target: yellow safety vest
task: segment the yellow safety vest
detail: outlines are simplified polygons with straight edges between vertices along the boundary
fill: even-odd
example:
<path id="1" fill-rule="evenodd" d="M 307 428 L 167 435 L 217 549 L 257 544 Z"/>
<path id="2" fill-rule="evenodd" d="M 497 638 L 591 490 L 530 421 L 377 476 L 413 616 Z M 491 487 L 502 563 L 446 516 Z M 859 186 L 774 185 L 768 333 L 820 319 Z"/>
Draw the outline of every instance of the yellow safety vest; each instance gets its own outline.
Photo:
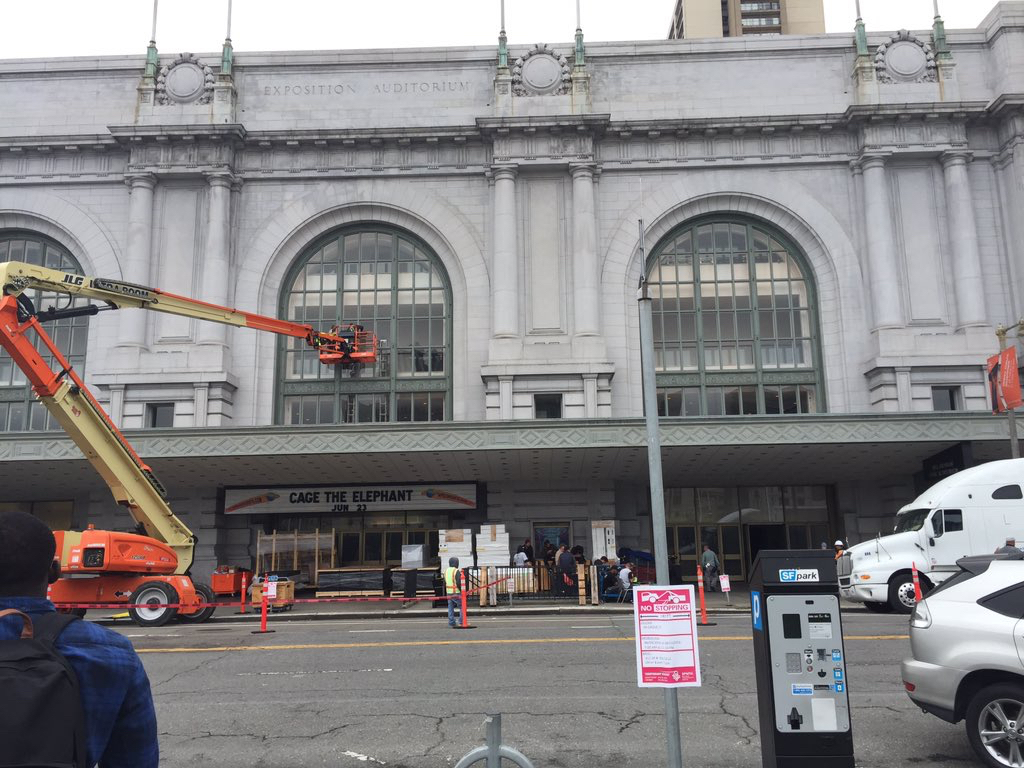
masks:
<path id="1" fill-rule="evenodd" d="M 459 568 L 449 567 L 444 571 L 444 577 L 447 594 L 459 594 L 461 591 L 459 584 L 459 580 L 458 576 L 459 572 Z"/>

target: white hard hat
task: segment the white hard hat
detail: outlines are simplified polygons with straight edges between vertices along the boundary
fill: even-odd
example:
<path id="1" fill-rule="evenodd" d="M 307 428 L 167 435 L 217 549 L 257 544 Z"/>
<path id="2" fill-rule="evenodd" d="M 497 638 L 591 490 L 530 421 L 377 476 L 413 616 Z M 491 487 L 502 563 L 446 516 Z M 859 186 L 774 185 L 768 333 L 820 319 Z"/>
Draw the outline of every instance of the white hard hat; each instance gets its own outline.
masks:
<path id="1" fill-rule="evenodd" d="M 842 546 L 844 545 L 842 541 L 843 540 L 836 540 L 834 544 L 834 546 Z"/>

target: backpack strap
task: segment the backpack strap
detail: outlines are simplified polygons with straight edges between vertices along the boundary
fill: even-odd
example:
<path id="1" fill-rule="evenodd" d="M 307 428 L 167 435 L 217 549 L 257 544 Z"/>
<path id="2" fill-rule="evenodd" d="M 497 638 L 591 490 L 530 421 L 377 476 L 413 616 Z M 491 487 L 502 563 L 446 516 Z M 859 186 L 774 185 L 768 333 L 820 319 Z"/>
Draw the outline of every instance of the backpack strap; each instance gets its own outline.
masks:
<path id="1" fill-rule="evenodd" d="M 47 612 L 36 617 L 34 638 L 48 647 L 52 647 L 59 636 L 69 624 L 79 619 L 78 615 L 53 612 Z"/>
<path id="2" fill-rule="evenodd" d="M 20 639 L 32 639 L 34 635 L 34 625 L 30 616 L 16 609 L 0 610 L 0 619 L 10 616 L 17 616 L 21 618 L 23 622 Z"/>

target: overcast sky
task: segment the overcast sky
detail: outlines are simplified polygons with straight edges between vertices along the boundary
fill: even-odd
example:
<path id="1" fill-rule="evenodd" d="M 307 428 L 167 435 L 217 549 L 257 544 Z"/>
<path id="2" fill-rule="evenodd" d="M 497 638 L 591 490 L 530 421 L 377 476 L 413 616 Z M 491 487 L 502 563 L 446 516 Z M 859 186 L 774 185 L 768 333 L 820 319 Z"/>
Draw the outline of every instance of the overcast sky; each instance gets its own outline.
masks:
<path id="1" fill-rule="evenodd" d="M 494 44 L 499 27 L 499 0 L 234 0 L 232 35 L 235 51 L 342 49 Z M 3 10 L 0 25 L 0 58 L 107 55 L 144 52 L 151 30 L 152 0 L 2 0 Z M 581 0 L 583 30 L 588 41 L 665 39 L 675 0 Z M 156 40 L 161 53 L 218 51 L 225 35 L 228 0 L 160 0 Z M 575 0 L 506 0 L 506 27 L 511 47 L 572 40 L 576 24 Z M 869 30 L 926 29 L 932 25 L 932 0 L 862 0 L 862 12 Z M 938 0 L 948 29 L 976 27 L 994 4 L 994 0 Z M 848 32 L 855 20 L 854 0 L 825 0 L 827 32 Z"/>

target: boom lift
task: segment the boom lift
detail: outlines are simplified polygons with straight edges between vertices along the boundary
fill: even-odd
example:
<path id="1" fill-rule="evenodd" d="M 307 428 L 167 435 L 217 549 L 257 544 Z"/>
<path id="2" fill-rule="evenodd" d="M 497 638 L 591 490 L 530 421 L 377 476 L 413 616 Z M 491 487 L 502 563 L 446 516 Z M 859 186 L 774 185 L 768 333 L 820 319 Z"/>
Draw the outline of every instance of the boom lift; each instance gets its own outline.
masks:
<path id="1" fill-rule="evenodd" d="M 189 578 L 196 538 L 167 505 L 165 489 L 145 462 L 137 454 L 42 327 L 41 322 L 98 313 L 102 308 L 96 304 L 38 311 L 25 291 L 36 289 L 102 302 L 106 309 L 139 308 L 300 338 L 317 351 L 321 363 L 355 370 L 376 362 L 378 339 L 359 325 L 335 326 L 326 334 L 309 326 L 224 307 L 125 282 L 76 274 L 19 262 L 1 262 L 0 267 L 0 343 L 26 377 L 38 399 L 56 419 L 107 484 L 116 502 L 126 508 L 137 525 L 138 534 L 95 530 L 91 524 L 83 531 L 54 532 L 63 575 L 51 588 L 50 597 L 55 603 L 125 602 L 134 621 L 141 626 L 161 626 L 176 615 L 186 621 L 206 621 L 215 609 L 201 606 L 214 600 L 210 588 Z M 29 336 L 30 331 L 53 357 L 57 371 L 44 360 Z"/>

